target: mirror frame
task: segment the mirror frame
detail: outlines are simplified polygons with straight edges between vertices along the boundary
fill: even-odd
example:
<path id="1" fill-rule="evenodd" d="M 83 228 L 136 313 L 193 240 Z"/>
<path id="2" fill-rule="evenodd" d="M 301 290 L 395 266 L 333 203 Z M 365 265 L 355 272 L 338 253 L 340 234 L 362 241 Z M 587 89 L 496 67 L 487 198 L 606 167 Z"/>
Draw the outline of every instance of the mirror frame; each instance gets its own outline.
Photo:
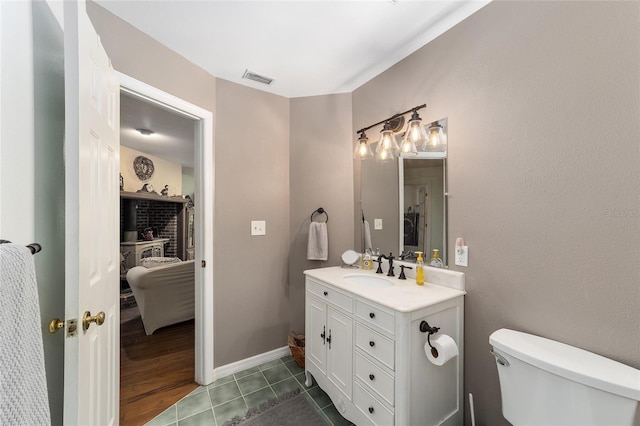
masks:
<path id="1" fill-rule="evenodd" d="M 447 213 L 448 207 L 447 172 L 447 151 L 443 152 L 420 152 L 416 155 L 406 157 L 402 156 L 398 157 L 398 210 L 399 226 L 398 253 L 404 253 L 404 160 L 414 160 L 421 159 L 425 160 L 432 159 L 439 159 L 443 160 L 443 242 L 443 248 L 440 256 L 446 268 L 448 268 L 447 244 L 448 238 Z M 424 253 L 424 260 L 426 265 L 431 257 L 429 253 Z"/>

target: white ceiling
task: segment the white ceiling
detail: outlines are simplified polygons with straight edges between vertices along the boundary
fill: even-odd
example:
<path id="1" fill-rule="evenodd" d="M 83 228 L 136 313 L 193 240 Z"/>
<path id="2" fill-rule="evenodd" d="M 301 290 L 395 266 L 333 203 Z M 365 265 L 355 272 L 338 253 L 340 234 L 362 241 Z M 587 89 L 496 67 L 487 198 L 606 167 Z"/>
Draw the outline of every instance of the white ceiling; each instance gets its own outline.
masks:
<path id="1" fill-rule="evenodd" d="M 120 128 L 121 144 L 132 149 L 189 167 L 193 167 L 194 159 L 195 121 L 180 115 L 175 112 L 167 110 L 138 98 L 121 92 L 120 119 Z M 144 136 L 136 130 L 141 128 L 151 130 L 153 134 L 148 136 Z"/>
<path id="2" fill-rule="evenodd" d="M 475 1 L 407 1 L 403 0 L 353 1 L 266 1 L 106 0 L 95 0 L 98 4 L 217 77 L 290 98 L 297 97 L 350 92 L 404 58 L 487 4 L 489 0 Z M 275 80 L 270 86 L 241 78 L 246 69 Z"/>
<path id="3" fill-rule="evenodd" d="M 287 1 L 149 0 L 94 0 L 100 5 L 217 77 L 290 98 L 348 92 L 352 91 L 415 51 L 487 4 L 491 0 L 473 1 L 419 1 L 397 0 L 316 1 L 294 0 Z M 194 164 L 194 122 L 189 119 L 124 94 L 121 98 L 121 143 L 133 149 L 190 167 Z M 240 78 L 246 70 L 276 79 L 270 86 Z M 156 133 L 147 138 L 136 132 L 135 128 L 148 128 Z"/>

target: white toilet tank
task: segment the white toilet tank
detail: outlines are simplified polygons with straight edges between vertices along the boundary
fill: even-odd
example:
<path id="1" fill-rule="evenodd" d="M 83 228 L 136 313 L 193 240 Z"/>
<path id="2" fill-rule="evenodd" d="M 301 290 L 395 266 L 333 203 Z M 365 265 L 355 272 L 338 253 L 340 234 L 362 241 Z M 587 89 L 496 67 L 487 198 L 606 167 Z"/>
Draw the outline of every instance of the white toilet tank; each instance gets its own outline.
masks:
<path id="1" fill-rule="evenodd" d="M 501 390 L 503 416 L 512 424 L 518 426 L 556 426 L 563 425 L 640 426 L 640 371 L 631 367 L 584 350 L 541 337 L 507 329 L 500 329 L 491 334 L 489 340 L 496 358 Z"/>

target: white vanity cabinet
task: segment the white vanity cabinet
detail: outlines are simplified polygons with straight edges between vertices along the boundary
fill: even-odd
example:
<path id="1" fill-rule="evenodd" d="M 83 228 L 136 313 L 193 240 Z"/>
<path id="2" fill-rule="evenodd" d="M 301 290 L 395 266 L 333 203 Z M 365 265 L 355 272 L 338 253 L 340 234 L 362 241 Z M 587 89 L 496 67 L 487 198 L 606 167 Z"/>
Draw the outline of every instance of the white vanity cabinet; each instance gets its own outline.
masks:
<path id="1" fill-rule="evenodd" d="M 323 268 L 306 271 L 306 332 L 305 366 L 307 386 L 311 385 L 311 375 L 330 397 L 336 408 L 345 418 L 358 425 L 403 426 L 462 425 L 462 373 L 463 291 L 429 284 L 419 288 L 412 280 L 401 281 L 390 277 L 395 286 L 384 289 L 368 288 L 347 283 L 342 277 L 350 272 L 340 268 Z M 460 355 L 439 367 L 428 361 L 424 349 L 428 336 L 418 328 L 423 320 L 440 329 L 432 338 L 441 333 L 451 336 L 459 346 Z M 367 271 L 358 271 L 354 273 L 365 275 Z"/>

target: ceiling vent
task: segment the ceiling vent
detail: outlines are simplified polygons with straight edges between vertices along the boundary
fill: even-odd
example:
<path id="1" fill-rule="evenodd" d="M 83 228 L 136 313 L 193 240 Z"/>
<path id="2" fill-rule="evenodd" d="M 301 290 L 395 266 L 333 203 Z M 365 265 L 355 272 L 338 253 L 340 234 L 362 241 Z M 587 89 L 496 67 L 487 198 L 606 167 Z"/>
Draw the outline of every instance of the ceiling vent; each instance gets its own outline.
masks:
<path id="1" fill-rule="evenodd" d="M 274 80 L 274 79 L 257 74 L 252 72 L 246 69 L 242 77 L 243 79 L 247 79 L 255 81 L 263 84 L 270 85 Z"/>

